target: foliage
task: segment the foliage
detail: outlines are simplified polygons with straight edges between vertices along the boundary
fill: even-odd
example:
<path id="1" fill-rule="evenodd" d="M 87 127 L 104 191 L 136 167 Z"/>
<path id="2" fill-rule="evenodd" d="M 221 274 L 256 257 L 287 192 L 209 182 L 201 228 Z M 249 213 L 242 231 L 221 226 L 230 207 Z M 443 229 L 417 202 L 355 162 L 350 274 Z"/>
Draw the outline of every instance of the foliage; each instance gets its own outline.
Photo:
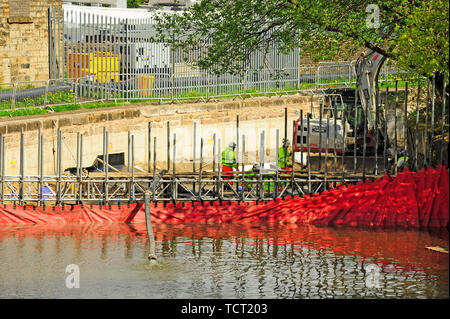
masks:
<path id="1" fill-rule="evenodd" d="M 142 1 L 138 0 L 127 0 L 127 8 L 138 8 L 142 3 Z"/>
<path id="2" fill-rule="evenodd" d="M 207 53 L 199 58 L 198 63 L 199 67 L 212 69 L 216 73 L 237 73 L 242 71 L 250 52 L 259 49 L 266 50 L 269 44 L 276 44 L 285 52 L 296 47 L 309 54 L 315 61 L 324 60 L 334 60 L 343 53 L 348 56 L 354 56 L 363 47 L 370 48 L 396 61 L 404 70 L 412 70 L 423 75 L 429 75 L 435 72 L 448 72 L 448 0 L 281 0 L 203 0 L 180 14 L 159 14 L 157 29 L 160 38 L 169 41 L 183 37 L 184 41 L 175 42 L 175 47 L 192 48 L 201 44 L 208 48 Z M 374 16 L 365 10 L 375 3 L 379 9 L 379 27 L 375 28 L 365 22 Z"/>
<path id="3" fill-rule="evenodd" d="M 438 71 L 445 72 L 448 79 L 449 43 L 449 22 L 448 18 L 449 10 L 449 0 L 433 0 L 431 1 L 423 1 L 421 6 L 411 11 L 411 14 L 406 17 L 406 27 L 398 31 L 399 36 L 396 42 L 397 46 L 392 50 L 396 54 L 397 65 L 406 68 L 413 66 L 418 73 L 429 76 Z"/>

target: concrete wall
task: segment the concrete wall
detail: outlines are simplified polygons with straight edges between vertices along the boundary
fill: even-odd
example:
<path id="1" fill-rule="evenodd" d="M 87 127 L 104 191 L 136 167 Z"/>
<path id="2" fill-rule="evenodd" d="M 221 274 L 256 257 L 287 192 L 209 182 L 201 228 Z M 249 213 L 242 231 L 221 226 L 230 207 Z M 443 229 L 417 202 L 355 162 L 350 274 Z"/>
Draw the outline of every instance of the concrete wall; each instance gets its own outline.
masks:
<path id="1" fill-rule="evenodd" d="M 48 80 L 49 75 L 48 40 L 48 9 L 51 4 L 56 8 L 62 6 L 62 0 L 0 0 L 0 83 L 23 81 Z"/>
<path id="2" fill-rule="evenodd" d="M 0 119 L 0 131 L 5 137 L 5 174 L 10 175 L 19 174 L 20 148 L 20 131 L 23 130 L 25 135 L 25 174 L 30 175 L 37 174 L 37 142 L 38 128 L 44 135 L 45 144 L 44 151 L 44 167 L 46 175 L 54 173 L 56 166 L 56 144 L 57 128 L 60 127 L 63 133 L 63 168 L 75 167 L 76 149 L 76 136 L 78 131 L 84 135 L 83 166 L 91 165 L 97 155 L 102 154 L 102 132 L 104 126 L 111 136 L 108 148 L 110 152 L 126 152 L 128 147 L 128 130 L 135 136 L 135 163 L 143 169 L 147 169 L 147 125 L 151 121 L 152 131 L 152 152 L 153 150 L 153 137 L 157 136 L 157 162 L 159 167 L 167 167 L 167 120 L 171 124 L 171 145 L 173 144 L 173 134 L 176 134 L 177 169 L 192 169 L 193 127 L 194 120 L 197 124 L 197 158 L 200 152 L 200 138 L 204 138 L 204 158 L 206 163 L 212 163 L 213 143 L 213 133 L 221 140 L 221 150 L 231 141 L 236 141 L 236 115 L 240 115 L 240 134 L 246 134 L 246 162 L 251 163 L 258 159 L 259 135 L 264 129 L 266 133 L 266 161 L 274 161 L 276 156 L 276 128 L 280 130 L 280 145 L 284 132 L 284 108 L 288 107 L 288 138 L 292 140 L 292 122 L 299 117 L 297 110 L 310 111 L 310 97 L 297 95 L 284 98 L 255 98 L 242 101 L 231 101 L 187 104 L 155 105 L 137 105 L 91 110 L 74 111 L 61 114 L 49 114 L 44 116 L 15 119 Z M 171 161 L 173 155 L 171 147 L 170 153 Z"/>

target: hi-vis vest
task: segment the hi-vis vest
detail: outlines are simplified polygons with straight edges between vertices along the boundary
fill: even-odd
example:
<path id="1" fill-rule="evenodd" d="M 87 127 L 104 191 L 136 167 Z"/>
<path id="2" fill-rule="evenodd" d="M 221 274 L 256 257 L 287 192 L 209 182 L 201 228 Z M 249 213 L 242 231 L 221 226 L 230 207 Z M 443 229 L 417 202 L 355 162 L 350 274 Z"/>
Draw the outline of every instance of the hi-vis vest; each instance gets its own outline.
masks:
<path id="1" fill-rule="evenodd" d="M 223 165 L 232 167 L 237 168 L 237 165 L 234 151 L 233 150 L 231 147 L 227 147 L 222 153 L 222 163 Z"/>
<path id="2" fill-rule="evenodd" d="M 403 156 L 399 158 L 398 157 L 397 166 L 398 167 L 404 164 L 409 160 L 408 156 Z"/>
<path id="3" fill-rule="evenodd" d="M 273 181 L 273 177 L 275 176 L 266 176 L 262 178 L 263 182 L 263 187 L 264 191 L 269 192 L 273 192 L 274 190 L 275 182 Z M 247 178 L 247 180 L 251 179 L 254 177 L 256 177 L 252 167 L 249 171 L 245 172 L 245 178 Z M 251 189 L 253 187 L 251 186 L 256 186 L 257 184 L 248 183 L 244 183 L 247 187 L 247 188 Z M 269 175 L 273 175 L 276 173 L 274 172 L 270 172 Z"/>
<path id="4" fill-rule="evenodd" d="M 285 167 L 285 163 L 286 161 L 286 166 L 291 166 L 291 153 L 289 149 L 290 148 L 287 148 L 281 147 L 278 152 L 278 167 L 282 169 L 287 168 Z"/>

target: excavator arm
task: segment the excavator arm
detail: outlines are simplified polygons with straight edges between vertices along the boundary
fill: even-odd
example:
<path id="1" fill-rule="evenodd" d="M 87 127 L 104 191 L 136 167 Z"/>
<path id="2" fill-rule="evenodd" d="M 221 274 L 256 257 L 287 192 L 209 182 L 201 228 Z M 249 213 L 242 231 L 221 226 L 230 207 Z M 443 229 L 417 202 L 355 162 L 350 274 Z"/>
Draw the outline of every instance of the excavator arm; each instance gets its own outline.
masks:
<path id="1" fill-rule="evenodd" d="M 357 82 L 358 92 L 363 110 L 366 115 L 368 124 L 368 130 L 375 130 L 376 94 L 378 87 L 378 77 L 380 70 L 386 59 L 384 55 L 371 50 L 369 50 L 362 53 L 355 63 L 355 72 L 357 76 Z"/>

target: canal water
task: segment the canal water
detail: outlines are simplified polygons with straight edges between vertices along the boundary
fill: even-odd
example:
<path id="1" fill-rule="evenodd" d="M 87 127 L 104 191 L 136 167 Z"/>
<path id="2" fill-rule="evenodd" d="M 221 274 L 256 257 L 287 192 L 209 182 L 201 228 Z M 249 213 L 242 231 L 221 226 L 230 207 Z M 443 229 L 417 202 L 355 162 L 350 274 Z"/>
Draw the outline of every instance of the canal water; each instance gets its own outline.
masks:
<path id="1" fill-rule="evenodd" d="M 448 246 L 448 231 L 444 230 L 435 232 L 410 230 L 379 230 L 348 228 L 316 227 L 309 225 L 230 224 L 219 225 L 154 225 L 159 260 L 155 263 L 146 259 L 149 249 L 145 225 L 53 225 L 10 227 L 0 226 L 0 298 L 291 298 L 449 298 L 449 259 L 447 254 L 425 250 L 426 246 Z M 79 288 L 67 288 L 67 283 L 76 283 L 75 274 L 79 274 Z"/>

